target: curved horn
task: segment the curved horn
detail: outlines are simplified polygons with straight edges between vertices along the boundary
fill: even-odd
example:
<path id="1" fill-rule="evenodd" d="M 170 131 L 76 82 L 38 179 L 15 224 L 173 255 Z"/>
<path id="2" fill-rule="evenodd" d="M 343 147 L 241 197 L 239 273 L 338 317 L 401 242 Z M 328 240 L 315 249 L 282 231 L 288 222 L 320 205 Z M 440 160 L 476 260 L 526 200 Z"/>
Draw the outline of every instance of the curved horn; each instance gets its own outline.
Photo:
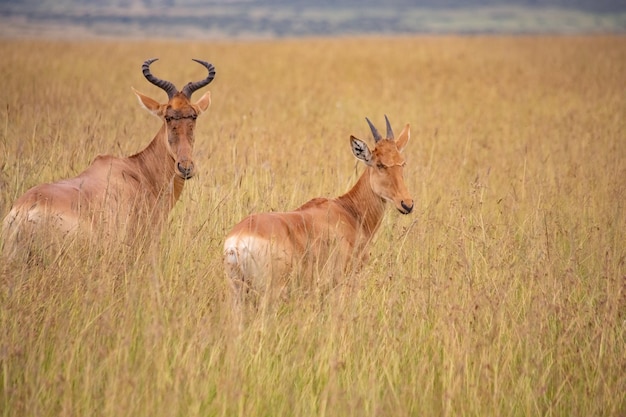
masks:
<path id="1" fill-rule="evenodd" d="M 382 139 L 381 135 L 380 134 L 370 120 L 366 117 L 366 120 L 369 125 L 373 135 L 375 142 L 377 142 Z"/>
<path id="2" fill-rule="evenodd" d="M 385 114 L 386 126 L 387 130 L 387 134 L 386 135 L 387 139 L 394 139 L 394 135 L 389 121 L 386 115 Z"/>
<path id="3" fill-rule="evenodd" d="M 197 90 L 209 84 L 214 78 L 216 73 L 215 71 L 215 67 L 211 64 L 207 62 L 196 59 L 191 59 L 194 61 L 202 65 L 209 71 L 208 77 L 200 81 L 194 82 L 190 82 L 182 89 L 182 93 L 189 99 L 193 93 Z"/>
<path id="4" fill-rule="evenodd" d="M 168 98 L 170 99 L 177 93 L 177 89 L 171 82 L 164 80 L 158 78 L 151 74 L 149 66 L 155 61 L 159 58 L 153 58 L 145 61 L 142 66 L 142 71 L 145 77 L 149 82 L 162 89 L 168 94 Z"/>

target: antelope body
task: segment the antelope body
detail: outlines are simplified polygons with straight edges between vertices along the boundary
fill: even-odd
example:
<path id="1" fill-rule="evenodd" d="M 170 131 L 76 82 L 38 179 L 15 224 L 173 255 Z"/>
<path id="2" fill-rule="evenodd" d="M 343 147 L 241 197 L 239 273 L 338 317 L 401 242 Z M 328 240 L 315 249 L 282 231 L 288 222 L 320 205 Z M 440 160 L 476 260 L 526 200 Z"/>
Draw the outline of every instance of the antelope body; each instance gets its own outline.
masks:
<path id="1" fill-rule="evenodd" d="M 106 155 L 97 156 L 90 166 L 76 177 L 33 187 L 16 200 L 3 222 L 4 253 L 10 257 L 20 248 L 26 247 L 39 237 L 64 239 L 80 231 L 89 233 L 102 232 L 112 235 L 132 236 L 142 231 L 158 228 L 180 196 L 185 181 L 194 175 L 193 149 L 196 118 L 210 107 L 210 92 L 206 92 L 196 103 L 189 101 L 193 92 L 209 84 L 216 74 L 213 65 L 203 61 L 195 60 L 208 70 L 208 76 L 203 80 L 189 83 L 179 92 L 171 82 L 159 79 L 151 74 L 150 65 L 157 59 L 149 59 L 142 66 L 142 72 L 148 81 L 164 90 L 168 95 L 168 102 L 163 104 L 133 89 L 143 107 L 162 120 L 163 124 L 149 145 L 137 154 L 127 157 L 117 157 Z"/>
<path id="2" fill-rule="evenodd" d="M 330 272 L 344 272 L 352 268 L 358 268 L 368 257 L 366 249 L 382 221 L 387 202 L 392 203 L 403 215 L 412 212 L 414 203 L 405 185 L 403 177 L 404 160 L 401 153 L 410 136 L 410 127 L 408 123 L 396 141 L 386 115 L 387 136 L 384 140 L 367 117 L 376 143 L 372 151 L 364 141 L 351 136 L 350 141 L 353 154 L 368 166 L 357 182 L 346 194 L 336 198 L 315 198 L 293 211 L 252 214 L 235 226 L 226 237 L 224 245 L 224 265 L 234 293 L 235 304 L 239 304 L 247 293 L 260 294 L 276 285 L 286 285 L 285 278 L 297 268 L 301 273 L 310 277 L 314 269 L 324 267 Z"/>

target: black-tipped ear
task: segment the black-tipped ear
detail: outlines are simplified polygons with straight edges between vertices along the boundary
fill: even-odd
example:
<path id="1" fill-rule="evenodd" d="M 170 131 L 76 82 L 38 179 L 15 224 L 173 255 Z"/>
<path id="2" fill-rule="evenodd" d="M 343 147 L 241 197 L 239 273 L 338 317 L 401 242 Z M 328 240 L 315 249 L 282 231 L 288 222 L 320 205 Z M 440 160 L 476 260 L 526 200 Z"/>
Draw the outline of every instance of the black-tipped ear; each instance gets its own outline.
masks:
<path id="1" fill-rule="evenodd" d="M 352 151 L 354 155 L 357 159 L 361 160 L 367 164 L 367 165 L 371 165 L 372 156 L 371 152 L 369 148 L 365 142 L 351 135 L 350 139 Z"/>

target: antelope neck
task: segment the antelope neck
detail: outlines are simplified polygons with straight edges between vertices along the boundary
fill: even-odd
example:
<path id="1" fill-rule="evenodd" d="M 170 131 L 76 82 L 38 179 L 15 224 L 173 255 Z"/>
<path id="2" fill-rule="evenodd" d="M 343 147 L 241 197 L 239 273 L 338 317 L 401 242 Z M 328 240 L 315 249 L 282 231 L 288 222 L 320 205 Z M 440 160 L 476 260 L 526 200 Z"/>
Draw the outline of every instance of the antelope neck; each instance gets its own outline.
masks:
<path id="1" fill-rule="evenodd" d="M 376 194 L 372 189 L 370 181 L 370 171 L 372 168 L 368 167 L 353 187 L 345 194 L 336 199 L 337 203 L 349 212 L 357 220 L 357 224 L 361 227 L 367 236 L 371 237 L 376 231 L 381 224 L 385 208 L 385 200 Z"/>

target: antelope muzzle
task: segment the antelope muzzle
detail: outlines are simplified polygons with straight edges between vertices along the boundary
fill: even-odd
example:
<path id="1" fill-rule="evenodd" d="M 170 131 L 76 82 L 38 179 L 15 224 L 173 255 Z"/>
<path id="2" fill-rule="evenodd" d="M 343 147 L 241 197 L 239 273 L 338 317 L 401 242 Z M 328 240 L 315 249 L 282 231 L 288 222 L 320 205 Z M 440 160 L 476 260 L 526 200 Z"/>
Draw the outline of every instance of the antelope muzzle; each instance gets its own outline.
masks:
<path id="1" fill-rule="evenodd" d="M 193 177 L 195 173 L 194 164 L 192 160 L 188 158 L 181 158 L 176 165 L 176 170 L 178 175 L 185 180 L 189 179 Z"/>
<path id="2" fill-rule="evenodd" d="M 408 200 L 402 200 L 400 203 L 400 207 L 397 209 L 403 214 L 408 214 L 412 212 L 414 205 L 414 203 L 412 199 L 406 199 Z"/>

